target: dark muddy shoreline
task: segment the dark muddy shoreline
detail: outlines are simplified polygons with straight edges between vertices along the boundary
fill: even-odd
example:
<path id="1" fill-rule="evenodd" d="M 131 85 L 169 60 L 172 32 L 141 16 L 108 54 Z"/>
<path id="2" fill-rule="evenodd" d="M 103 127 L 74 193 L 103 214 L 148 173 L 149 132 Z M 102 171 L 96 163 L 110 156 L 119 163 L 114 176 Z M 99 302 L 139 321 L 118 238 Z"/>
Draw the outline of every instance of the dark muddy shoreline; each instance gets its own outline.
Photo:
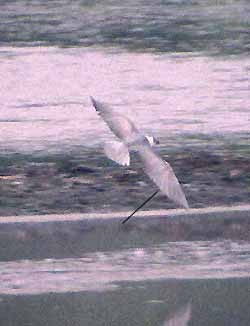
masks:
<path id="1" fill-rule="evenodd" d="M 89 148 L 82 146 L 74 146 L 56 153 L 51 152 L 16 153 L 7 149 L 0 151 L 0 216 L 81 212 L 131 210 L 148 197 L 156 188 L 143 171 L 139 160 L 137 160 L 136 154 L 132 155 L 131 167 L 121 167 L 106 158 L 101 148 Z M 170 162 L 185 191 L 190 207 L 198 207 L 245 204 L 249 203 L 250 193 L 250 149 L 247 136 L 227 138 L 192 136 L 188 135 L 178 146 L 169 146 L 171 138 L 169 144 L 163 141 L 161 146 L 157 150 L 161 156 Z M 168 208 L 176 207 L 163 196 L 159 194 L 148 204 L 147 209 Z M 178 137 L 174 142 L 178 144 Z"/>

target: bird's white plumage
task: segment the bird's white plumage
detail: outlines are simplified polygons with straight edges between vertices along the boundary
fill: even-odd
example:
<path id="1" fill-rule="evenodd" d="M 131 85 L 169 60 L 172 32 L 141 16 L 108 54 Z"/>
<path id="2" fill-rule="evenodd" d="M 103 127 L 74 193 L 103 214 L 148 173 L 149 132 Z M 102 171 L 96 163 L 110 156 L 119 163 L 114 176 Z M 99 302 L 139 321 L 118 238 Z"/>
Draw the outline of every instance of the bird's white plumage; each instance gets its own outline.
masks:
<path id="1" fill-rule="evenodd" d="M 97 101 L 91 97 L 92 102 L 97 112 L 107 124 L 112 132 L 114 133 L 116 137 L 117 137 L 125 143 L 129 144 L 135 142 L 136 140 L 140 135 L 140 133 L 131 120 L 122 114 L 116 111 L 107 105 L 98 101 Z"/>
<path id="2" fill-rule="evenodd" d="M 163 326 L 187 326 L 191 318 L 191 316 L 192 308 L 190 303 L 187 304 L 177 311 L 176 312 L 173 317 L 169 319 L 164 322 Z"/>
<path id="3" fill-rule="evenodd" d="M 146 145 L 138 145 L 138 153 L 144 165 L 144 169 L 147 174 L 155 183 L 164 194 L 169 198 L 179 205 L 188 208 L 188 204 L 185 196 L 179 183 L 177 178 L 174 173 L 173 170 L 168 162 L 162 160 L 161 157 L 156 154 L 152 149 L 152 148 Z"/>
<path id="4" fill-rule="evenodd" d="M 160 156 L 155 153 L 151 147 L 148 138 L 139 131 L 131 120 L 122 114 L 116 112 L 107 105 L 95 100 L 91 96 L 92 103 L 98 113 L 108 125 L 110 129 L 121 142 L 113 142 L 109 144 L 106 144 L 104 149 L 107 156 L 118 163 L 124 165 L 129 165 L 130 160 L 128 148 L 132 146 L 136 149 L 143 163 L 143 168 L 146 173 L 165 195 L 179 205 L 188 208 L 188 203 L 180 185 L 169 163 L 162 160 Z"/>
<path id="5" fill-rule="evenodd" d="M 129 166 L 130 162 L 130 157 L 128 148 L 123 142 L 113 141 L 112 142 L 106 143 L 104 146 L 104 151 L 107 156 L 108 157 L 119 164 L 126 166 Z"/>

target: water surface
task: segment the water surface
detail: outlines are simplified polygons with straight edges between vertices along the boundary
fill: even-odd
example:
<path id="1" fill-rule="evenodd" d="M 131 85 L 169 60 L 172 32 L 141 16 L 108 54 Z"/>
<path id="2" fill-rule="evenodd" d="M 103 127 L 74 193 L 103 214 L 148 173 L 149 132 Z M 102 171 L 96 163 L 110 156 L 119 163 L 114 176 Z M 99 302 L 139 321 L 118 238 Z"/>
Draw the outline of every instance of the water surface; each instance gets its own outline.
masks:
<path id="1" fill-rule="evenodd" d="M 73 2 L 68 0 L 60 1 L 44 1 L 38 0 L 28 1 L 21 0 L 19 1 L 1 1 L 0 20 L 0 45 L 13 44 L 17 46 L 37 45 L 82 46 L 112 46 L 118 49 L 124 48 L 131 51 L 150 52 L 201 52 L 224 55 L 233 54 L 249 54 L 249 32 L 250 28 L 249 13 L 249 1 L 243 0 L 237 1 L 179 0 L 129 0 L 125 2 L 120 0 L 77 0 Z"/>
<path id="2" fill-rule="evenodd" d="M 188 325 L 229 325 L 248 326 L 250 317 L 249 308 L 250 245 L 246 242 L 220 241 L 198 241 L 190 242 L 167 243 L 146 248 L 129 248 L 118 251 L 108 252 L 98 252 L 85 254 L 80 258 L 66 259 L 20 260 L 0 263 L 1 273 L 0 278 L 0 314 L 5 326 L 16 324 L 21 325 L 94 325 L 171 325 L 170 320 L 176 320 L 178 326 L 181 319 L 189 321 Z"/>
<path id="3" fill-rule="evenodd" d="M 167 279 L 221 279 L 237 277 L 250 277 L 250 246 L 248 242 L 217 241 L 193 241 L 191 242 L 171 242 L 146 248 L 130 248 L 118 251 L 89 253 L 77 258 L 34 260 L 25 260 L 5 262 L 0 262 L 1 272 L 1 281 L 0 294 L 36 294 L 52 292 L 64 292 L 108 290 L 114 290 L 118 288 L 121 281 L 135 281 Z"/>
<path id="4" fill-rule="evenodd" d="M 56 150 L 77 145 L 90 147 L 100 145 L 103 141 L 113 139 L 107 127 L 97 115 L 90 102 L 89 97 L 91 95 L 111 105 L 118 111 L 127 115 L 144 131 L 162 138 L 162 145 L 173 135 L 197 134 L 214 135 L 228 135 L 229 140 L 233 135 L 248 132 L 250 115 L 249 91 L 249 78 L 250 60 L 246 58 L 221 60 L 205 57 L 182 56 L 176 57 L 171 55 L 161 56 L 150 54 L 115 53 L 82 49 L 64 49 L 40 47 L 20 49 L 8 48 L 0 48 L 1 66 L 1 74 L 5 77 L 1 79 L 0 138 L 0 148 L 14 148 L 18 151 L 44 149 Z"/>
<path id="5" fill-rule="evenodd" d="M 127 115 L 145 132 L 152 133 L 162 141 L 161 149 L 168 153 L 170 147 L 183 146 L 184 151 L 194 147 L 199 143 L 204 151 L 223 153 L 220 162 L 224 162 L 228 152 L 244 159 L 244 166 L 236 159 L 218 172 L 214 167 L 219 162 L 212 158 L 213 177 L 208 180 L 204 170 L 197 169 L 192 176 L 184 171 L 187 188 L 194 189 L 193 202 L 197 205 L 207 203 L 208 196 L 204 191 L 215 194 L 216 200 L 232 204 L 239 199 L 249 198 L 246 178 L 250 113 L 249 86 L 250 77 L 249 42 L 249 1 L 188 1 L 182 0 L 90 1 L 25 1 L 0 1 L 0 86 L 1 92 L 0 125 L 1 174 L 2 212 L 41 212 L 44 203 L 49 212 L 54 209 L 93 208 L 97 199 L 104 205 L 108 204 L 108 197 L 112 197 L 125 207 L 126 203 L 103 187 L 100 171 L 93 173 L 98 180 L 72 180 L 72 187 L 80 186 L 73 191 L 66 182 L 62 184 L 56 173 L 56 182 L 48 188 L 40 165 L 36 164 L 29 173 L 24 172 L 25 157 L 5 170 L 10 150 L 16 153 L 44 151 L 52 152 L 84 150 L 80 161 L 95 166 L 108 164 L 92 147 L 100 147 L 103 141 L 112 139 L 110 132 L 94 111 L 89 100 L 90 95 L 111 105 L 118 111 Z M 189 325 L 208 325 L 249 326 L 249 304 L 250 248 L 248 242 L 221 241 L 187 242 L 165 243 L 147 248 L 124 248 L 118 251 L 84 253 L 78 258 L 0 261 L 0 318 L 4 326 L 51 325 L 56 326 L 109 325 L 166 325 L 178 311 L 191 312 Z M 59 157 L 61 174 L 72 177 L 72 161 L 67 168 L 62 166 L 63 158 Z M 116 191 L 123 180 L 115 179 L 115 185 L 107 187 Z M 197 187 L 197 181 L 202 174 L 207 178 L 199 182 L 203 187 Z M 139 189 L 149 188 L 140 179 Z M 244 190 L 237 200 L 238 188 Z M 127 173 L 124 179 L 134 182 Z M 125 183 L 126 197 L 130 190 Z M 56 184 L 60 190 L 55 197 Z M 24 183 L 27 176 L 32 182 Z M 191 171 L 195 171 L 193 158 Z M 77 197 L 84 201 L 79 205 Z M 36 178 L 36 167 L 40 175 Z"/>

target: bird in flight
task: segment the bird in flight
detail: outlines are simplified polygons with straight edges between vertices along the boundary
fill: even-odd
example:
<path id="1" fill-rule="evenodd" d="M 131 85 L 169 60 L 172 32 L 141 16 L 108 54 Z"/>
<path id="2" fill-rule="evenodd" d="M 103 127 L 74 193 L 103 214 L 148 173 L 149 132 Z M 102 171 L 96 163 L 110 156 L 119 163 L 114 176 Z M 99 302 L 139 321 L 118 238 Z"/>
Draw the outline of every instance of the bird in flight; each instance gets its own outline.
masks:
<path id="1" fill-rule="evenodd" d="M 105 144 L 104 149 L 106 155 L 112 160 L 118 163 L 118 164 L 128 166 L 130 163 L 130 155 L 129 150 L 133 149 L 137 151 L 140 158 L 143 164 L 143 168 L 145 172 L 157 186 L 163 194 L 178 205 L 185 208 L 189 207 L 184 193 L 173 170 L 168 162 L 164 161 L 152 148 L 153 145 L 159 143 L 153 136 L 145 135 L 139 131 L 132 121 L 122 113 L 117 112 L 109 106 L 103 103 L 98 101 L 91 97 L 92 104 L 97 112 L 102 118 L 116 137 L 116 140 L 109 143 Z M 158 190 L 152 195 L 129 216 L 121 223 L 124 223 L 133 216 L 135 212 L 139 210 L 143 206 L 157 194 Z"/>

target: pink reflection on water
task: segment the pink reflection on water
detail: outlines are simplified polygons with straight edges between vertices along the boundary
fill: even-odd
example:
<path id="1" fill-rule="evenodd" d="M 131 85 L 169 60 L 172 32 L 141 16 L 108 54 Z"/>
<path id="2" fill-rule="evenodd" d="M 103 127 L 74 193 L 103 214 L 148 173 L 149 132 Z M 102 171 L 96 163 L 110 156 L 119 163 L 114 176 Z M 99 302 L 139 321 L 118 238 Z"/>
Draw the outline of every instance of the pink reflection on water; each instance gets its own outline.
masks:
<path id="1" fill-rule="evenodd" d="M 178 133 L 245 132 L 249 130 L 250 107 L 249 92 L 249 72 L 250 62 L 248 58 L 236 60 L 201 57 L 123 53 L 106 53 L 96 50 L 44 48 L 5 48 L 8 54 L 1 54 L 1 79 L 0 138 L 2 143 L 18 143 L 27 148 L 33 144 L 47 144 L 55 142 L 79 143 L 90 146 L 101 141 L 98 137 L 101 131 L 103 139 L 111 137 L 107 128 L 96 115 L 89 101 L 89 94 L 107 102 L 128 115 L 145 130 L 151 130 L 158 135 L 165 136 Z"/>

